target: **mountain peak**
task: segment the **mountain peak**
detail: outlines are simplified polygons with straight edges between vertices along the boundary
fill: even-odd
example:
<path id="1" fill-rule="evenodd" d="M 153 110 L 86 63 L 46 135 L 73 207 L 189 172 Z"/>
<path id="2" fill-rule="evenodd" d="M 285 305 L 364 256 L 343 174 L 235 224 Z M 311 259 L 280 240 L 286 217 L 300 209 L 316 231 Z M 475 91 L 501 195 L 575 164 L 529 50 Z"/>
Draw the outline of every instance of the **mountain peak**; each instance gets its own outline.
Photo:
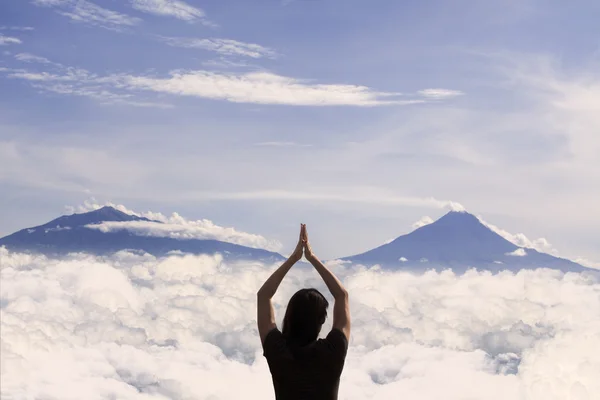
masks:
<path id="1" fill-rule="evenodd" d="M 386 244 L 361 254 L 344 258 L 344 260 L 373 265 L 377 264 L 394 268 L 410 269 L 445 268 L 450 267 L 456 271 L 463 271 L 471 267 L 492 270 L 530 268 L 544 267 L 575 271 L 585 269 L 578 264 L 529 249 L 525 252 L 518 246 L 502 237 L 481 222 L 479 218 L 465 211 L 450 211 L 436 221 L 421 227 Z"/>
<path id="2" fill-rule="evenodd" d="M 76 213 L 69 215 L 65 215 L 55 219 L 40 227 L 49 227 L 53 228 L 57 226 L 63 227 L 75 227 L 113 221 L 150 221 L 149 219 L 128 214 L 117 209 L 111 206 L 105 206 L 98 209 L 82 213 Z"/>
<path id="3" fill-rule="evenodd" d="M 447 213 L 440 218 L 433 223 L 455 224 L 468 223 L 475 223 L 483 225 L 476 216 L 466 211 L 454 211 L 454 210 Z"/>

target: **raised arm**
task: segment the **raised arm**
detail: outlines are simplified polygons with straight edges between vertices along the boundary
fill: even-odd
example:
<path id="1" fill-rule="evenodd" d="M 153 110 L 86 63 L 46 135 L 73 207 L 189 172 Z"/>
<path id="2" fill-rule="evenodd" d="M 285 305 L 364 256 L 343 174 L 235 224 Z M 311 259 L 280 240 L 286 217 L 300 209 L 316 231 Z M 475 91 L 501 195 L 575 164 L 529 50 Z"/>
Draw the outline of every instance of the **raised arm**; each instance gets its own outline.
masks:
<path id="1" fill-rule="evenodd" d="M 303 241 L 305 225 L 302 224 L 298 243 L 293 253 L 264 283 L 257 293 L 257 320 L 259 335 L 263 344 L 266 336 L 272 329 L 276 328 L 275 314 L 271 300 L 284 277 L 293 265 L 302 258 L 303 246 Z"/>
<path id="2" fill-rule="evenodd" d="M 344 333 L 348 342 L 350 338 L 351 322 L 350 316 L 348 292 L 334 274 L 314 255 L 310 246 L 305 227 L 304 234 L 304 254 L 306 258 L 314 267 L 323 279 L 334 299 L 333 328 L 338 329 Z"/>

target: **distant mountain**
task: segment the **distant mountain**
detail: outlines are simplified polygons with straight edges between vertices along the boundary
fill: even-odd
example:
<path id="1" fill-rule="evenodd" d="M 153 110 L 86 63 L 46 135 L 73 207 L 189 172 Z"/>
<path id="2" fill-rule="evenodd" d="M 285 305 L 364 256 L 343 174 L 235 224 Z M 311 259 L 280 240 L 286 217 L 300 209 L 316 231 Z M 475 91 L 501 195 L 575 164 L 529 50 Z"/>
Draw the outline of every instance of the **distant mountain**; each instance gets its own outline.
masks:
<path id="1" fill-rule="evenodd" d="M 466 212 L 453 212 L 448 213 L 436 221 L 397 238 L 391 242 L 361 254 L 343 258 L 344 260 L 366 265 L 378 264 L 384 268 L 416 270 L 451 268 L 455 272 L 461 273 L 472 267 L 496 272 L 503 270 L 517 271 L 521 269 L 533 269 L 543 267 L 567 271 L 579 272 L 592 270 L 566 259 L 560 258 L 528 248 L 522 248 L 510 242 L 487 227 L 475 216 Z"/>
<path id="2" fill-rule="evenodd" d="M 162 256 L 174 251 L 196 254 L 210 254 L 219 253 L 223 255 L 225 259 L 236 259 L 255 260 L 267 262 L 275 262 L 285 259 L 282 255 L 262 249 L 258 249 L 216 240 L 192 239 L 178 239 L 166 237 L 144 236 L 137 235 L 126 229 L 106 232 L 96 229 L 91 229 L 85 226 L 115 221 L 151 221 L 148 219 L 128 214 L 108 206 L 94 211 L 60 217 L 40 226 L 24 229 L 0 239 L 0 246 L 4 246 L 9 250 L 44 254 L 51 256 L 62 255 L 73 252 L 82 252 L 99 255 L 107 255 L 123 250 L 143 251 L 156 256 Z M 160 221 L 152 221 L 160 225 Z"/>

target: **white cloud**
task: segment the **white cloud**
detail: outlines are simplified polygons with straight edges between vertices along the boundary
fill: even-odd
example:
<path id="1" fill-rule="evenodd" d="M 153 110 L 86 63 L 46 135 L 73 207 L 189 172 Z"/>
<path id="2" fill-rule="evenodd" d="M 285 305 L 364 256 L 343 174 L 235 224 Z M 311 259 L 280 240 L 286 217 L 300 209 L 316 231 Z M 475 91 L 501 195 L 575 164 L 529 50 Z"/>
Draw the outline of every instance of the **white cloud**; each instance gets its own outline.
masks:
<path id="1" fill-rule="evenodd" d="M 21 31 L 31 31 L 35 29 L 33 27 L 23 26 L 0 26 L 0 30 L 4 30 Z"/>
<path id="2" fill-rule="evenodd" d="M 223 264 L 221 257 L 175 256 L 161 259 L 124 253 L 106 259 L 80 255 L 61 260 L 0 251 L 1 296 L 2 300 L 1 343 L 3 370 L 2 397 L 34 397 L 72 399 L 109 397 L 123 399 L 176 398 L 268 398 L 273 396 L 272 380 L 260 347 L 255 318 L 255 293 L 275 267 L 255 263 Z M 600 353 L 591 350 L 600 347 L 600 320 L 588 317 L 600 313 L 599 277 L 542 270 L 497 274 L 470 272 L 460 277 L 448 272 L 418 275 L 329 264 L 351 293 L 352 337 L 340 385 L 340 399 L 364 399 L 415 398 L 427 400 L 473 398 L 491 400 L 518 399 L 538 400 L 593 399 L 600 393 Z M 326 288 L 311 269 L 296 269 L 287 275 L 273 300 L 279 324 L 290 296 L 301 287 L 317 287 L 332 301 Z M 331 312 L 320 335 L 324 336 L 331 327 Z M 231 376 L 236 376 L 236 385 L 231 385 Z"/>
<path id="3" fill-rule="evenodd" d="M 303 144 L 294 142 L 280 141 L 272 141 L 268 142 L 262 142 L 254 144 L 257 146 L 272 147 L 310 147 L 313 145 L 309 144 Z"/>
<path id="4" fill-rule="evenodd" d="M 431 217 L 427 216 L 425 216 L 418 220 L 417 222 L 413 223 L 412 227 L 413 229 L 417 229 L 424 226 L 428 225 L 434 222 L 434 221 Z"/>
<path id="5" fill-rule="evenodd" d="M 130 0 L 133 7 L 134 8 L 140 11 L 156 15 L 173 17 L 187 21 L 204 20 L 206 14 L 200 8 L 194 7 L 182 1 L 174 0 Z"/>
<path id="6" fill-rule="evenodd" d="M 19 38 L 7 36 L 0 34 L 0 46 L 4 45 L 17 44 L 21 44 L 22 42 Z"/>
<path id="7" fill-rule="evenodd" d="M 215 200 L 277 200 L 300 201 L 308 200 L 318 202 L 361 203 L 383 205 L 398 205 L 418 207 L 447 208 L 456 204 L 450 201 L 437 199 L 432 197 L 426 198 L 403 196 L 399 196 L 384 190 L 377 190 L 377 188 L 353 187 L 349 188 L 341 188 L 337 190 L 310 191 L 274 190 L 241 191 L 237 192 L 195 192 L 194 199 Z"/>
<path id="8" fill-rule="evenodd" d="M 138 18 L 132 17 L 122 13 L 103 8 L 87 0 L 34 0 L 33 3 L 39 6 L 50 7 L 56 8 L 58 13 L 71 19 L 72 21 L 84 23 L 118 31 L 126 27 L 135 26 L 142 21 Z"/>
<path id="9" fill-rule="evenodd" d="M 600 271 L 600 262 L 596 262 L 591 260 L 585 259 L 587 258 L 577 257 L 579 258 L 575 258 L 573 261 L 582 265 L 590 268 L 599 269 Z"/>
<path id="10" fill-rule="evenodd" d="M 480 222 L 487 227 L 510 242 L 520 247 L 535 249 L 540 252 L 551 254 L 557 257 L 558 252 L 545 238 L 541 238 L 530 240 L 527 236 L 522 233 L 513 234 L 483 220 L 482 218 L 478 217 Z"/>
<path id="11" fill-rule="evenodd" d="M 267 72 L 233 73 L 214 72 L 202 70 L 192 71 L 172 71 L 167 78 L 121 74 L 101 76 L 80 68 L 66 67 L 55 64 L 61 68 L 53 72 L 33 72 L 22 69 L 8 69 L 10 77 L 37 82 L 38 87 L 57 93 L 88 96 L 109 102 L 119 102 L 124 104 L 162 106 L 151 102 L 142 102 L 138 104 L 135 100 L 128 100 L 141 90 L 184 96 L 189 96 L 241 103 L 270 104 L 305 106 L 367 106 L 420 104 L 423 100 L 406 100 L 390 99 L 400 94 L 385 92 L 379 92 L 364 86 L 337 84 L 313 84 L 294 78 L 286 77 Z M 43 86 L 39 82 L 46 82 Z"/>
<path id="12" fill-rule="evenodd" d="M 54 72 L 33 72 L 23 69 L 6 69 L 0 72 L 5 72 L 9 78 L 25 80 L 29 82 L 34 88 L 61 95 L 65 95 L 87 97 L 98 101 L 102 104 L 160 108 L 166 109 L 173 108 L 172 104 L 151 101 L 137 100 L 133 94 L 125 92 L 114 84 L 114 77 L 101 77 L 84 69 L 63 66 L 45 58 L 25 53 L 16 56 L 20 61 L 41 63 L 52 65 Z"/>
<path id="13" fill-rule="evenodd" d="M 261 69 L 254 65 L 250 64 L 246 62 L 238 61 L 233 61 L 225 57 L 221 57 L 218 59 L 209 60 L 201 62 L 204 67 L 211 67 L 219 69 L 228 68 L 244 68 Z"/>
<path id="14" fill-rule="evenodd" d="M 222 73 L 201 71 L 172 72 L 168 78 L 158 78 L 146 76 L 122 76 L 122 83 L 132 89 L 143 89 L 157 92 L 222 100 L 239 103 L 276 104 L 306 106 L 332 106 L 336 105 L 359 106 L 395 105 L 412 104 L 421 101 L 415 100 L 407 100 L 403 101 L 390 99 L 395 93 L 378 92 L 364 86 L 336 84 L 311 84 L 295 78 L 287 77 L 268 72 L 253 72 L 242 74 Z"/>
<path id="15" fill-rule="evenodd" d="M 128 214 L 146 218 L 160 222 L 135 221 L 119 222 L 115 221 L 105 222 L 101 224 L 87 225 L 89 229 L 95 229 L 105 232 L 112 232 L 122 230 L 127 230 L 141 236 L 167 237 L 177 239 L 210 239 L 228 242 L 254 248 L 264 249 L 277 252 L 281 250 L 282 244 L 275 240 L 270 240 L 260 235 L 239 231 L 232 227 L 222 227 L 207 219 L 195 220 L 188 220 L 175 212 L 168 216 L 151 211 L 139 213 L 129 209 L 123 205 L 110 202 L 101 204 L 91 198 L 78 207 L 66 207 L 71 212 L 86 212 L 96 210 L 106 205 Z"/>
<path id="16" fill-rule="evenodd" d="M 439 100 L 440 99 L 445 99 L 460 96 L 465 94 L 461 91 L 446 89 L 432 88 L 430 89 L 426 89 L 418 91 L 418 94 L 426 98 Z"/>
<path id="17" fill-rule="evenodd" d="M 40 63 L 45 64 L 53 64 L 51 61 L 44 57 L 38 56 L 32 54 L 26 53 L 20 53 L 13 56 L 18 60 L 24 62 Z"/>
<path id="18" fill-rule="evenodd" d="M 257 59 L 260 58 L 274 58 L 276 54 L 274 50 L 254 43 L 246 43 L 230 39 L 214 38 L 194 38 L 172 37 L 160 37 L 164 42 L 171 46 L 187 48 L 193 48 L 213 51 L 225 55 L 245 56 Z"/>
<path id="19" fill-rule="evenodd" d="M 141 221 L 117 222 L 106 222 L 99 224 L 87 225 L 88 228 L 95 229 L 105 232 L 112 232 L 122 230 L 127 230 L 137 235 L 142 236 L 167 237 L 177 239 L 211 239 L 233 243 L 249 247 L 277 251 L 281 250 L 281 243 L 272 240 L 268 240 L 262 236 L 238 231 L 230 227 L 223 227 L 216 225 L 211 221 L 206 219 L 194 221 L 188 221 L 175 213 L 168 219 L 173 222 L 162 223 Z"/>
<path id="20" fill-rule="evenodd" d="M 522 248 L 518 248 L 512 252 L 506 253 L 506 255 L 511 256 L 515 256 L 522 257 L 527 255 L 527 254 L 526 250 Z"/>

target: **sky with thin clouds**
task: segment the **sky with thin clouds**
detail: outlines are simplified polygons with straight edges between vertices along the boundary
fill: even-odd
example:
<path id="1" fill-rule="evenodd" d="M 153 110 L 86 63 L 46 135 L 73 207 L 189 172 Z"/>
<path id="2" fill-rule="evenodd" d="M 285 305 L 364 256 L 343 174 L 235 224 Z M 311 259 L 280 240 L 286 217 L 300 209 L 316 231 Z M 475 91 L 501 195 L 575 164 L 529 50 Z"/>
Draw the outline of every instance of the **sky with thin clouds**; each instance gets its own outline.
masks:
<path id="1" fill-rule="evenodd" d="M 553 247 L 560 256 L 600 262 L 600 136 L 600 3 L 590 0 L 568 2 L 534 0 L 379 2 L 328 0 L 203 2 L 194 0 L 4 0 L 0 8 L 0 236 L 46 222 L 85 202 L 126 204 L 131 209 L 181 215 L 191 221 L 204 221 L 254 235 L 265 243 L 281 243 L 283 253 L 292 249 L 300 222 L 305 222 L 323 258 L 343 257 L 370 249 L 412 229 L 413 224 L 438 218 L 457 204 L 504 230 Z"/>

